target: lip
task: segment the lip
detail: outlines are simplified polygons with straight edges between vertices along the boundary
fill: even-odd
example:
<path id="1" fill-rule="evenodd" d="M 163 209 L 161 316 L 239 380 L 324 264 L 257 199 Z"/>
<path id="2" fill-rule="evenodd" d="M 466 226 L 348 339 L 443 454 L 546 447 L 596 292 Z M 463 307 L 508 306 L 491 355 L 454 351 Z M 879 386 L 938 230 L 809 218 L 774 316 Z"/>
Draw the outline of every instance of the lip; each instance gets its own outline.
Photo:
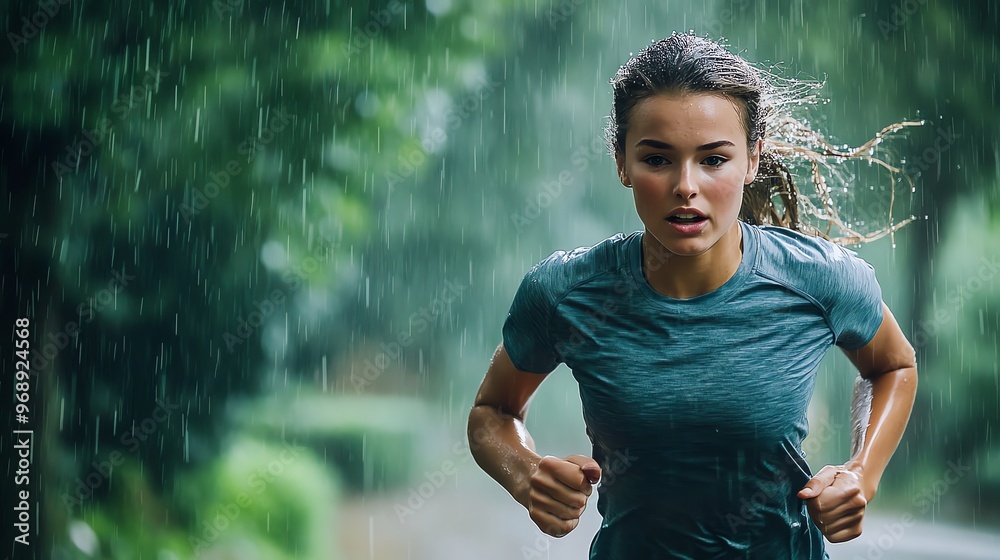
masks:
<path id="1" fill-rule="evenodd" d="M 705 214 L 696 208 L 681 207 L 671 211 L 665 220 L 674 230 L 683 235 L 697 235 L 705 228 L 709 220 Z M 704 219 L 694 223 L 679 223 L 670 221 L 668 218 L 675 215 L 687 213 L 696 215 Z"/>
<path id="2" fill-rule="evenodd" d="M 667 216 L 668 218 L 678 214 L 689 213 L 697 215 L 703 218 L 707 217 L 704 213 L 697 209 L 693 208 L 682 207 L 674 210 L 670 212 Z"/>
<path id="3" fill-rule="evenodd" d="M 695 235 L 700 233 L 707 225 L 709 221 L 707 218 L 703 220 L 695 223 L 681 223 L 671 222 L 668 220 L 664 220 L 677 232 L 684 235 Z"/>

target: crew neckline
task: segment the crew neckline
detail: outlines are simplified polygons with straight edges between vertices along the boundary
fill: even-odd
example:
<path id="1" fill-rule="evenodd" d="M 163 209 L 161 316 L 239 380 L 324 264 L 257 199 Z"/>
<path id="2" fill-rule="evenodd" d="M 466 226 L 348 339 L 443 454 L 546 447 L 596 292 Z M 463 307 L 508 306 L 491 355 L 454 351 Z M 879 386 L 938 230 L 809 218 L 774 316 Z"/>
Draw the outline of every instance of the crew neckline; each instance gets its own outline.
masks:
<path id="1" fill-rule="evenodd" d="M 648 299 L 658 306 L 670 309 L 689 308 L 693 306 L 706 307 L 718 305 L 734 296 L 751 274 L 756 260 L 759 242 L 756 229 L 737 219 L 742 231 L 743 250 L 740 263 L 735 273 L 722 285 L 710 292 L 686 299 L 673 298 L 662 294 L 653 289 L 643 274 L 642 251 L 642 238 L 644 231 L 639 231 L 633 234 L 628 249 L 630 263 L 629 267 L 632 284 Z"/>

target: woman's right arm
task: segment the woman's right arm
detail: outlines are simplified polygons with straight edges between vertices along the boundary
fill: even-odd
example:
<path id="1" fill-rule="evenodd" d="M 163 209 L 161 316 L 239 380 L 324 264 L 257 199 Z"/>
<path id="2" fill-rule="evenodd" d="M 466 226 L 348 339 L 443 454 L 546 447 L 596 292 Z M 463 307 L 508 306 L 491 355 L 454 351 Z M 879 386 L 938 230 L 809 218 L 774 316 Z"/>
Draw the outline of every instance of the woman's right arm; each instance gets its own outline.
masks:
<path id="1" fill-rule="evenodd" d="M 534 442 L 523 423 L 531 398 L 546 375 L 519 370 L 511 361 L 501 343 L 495 352 L 469 415 L 468 430 L 470 449 L 478 465 L 508 491 L 515 500 L 527 509 L 531 518 L 545 533 L 558 537 L 566 534 L 576 527 L 595 483 L 600 479 L 600 466 L 590 457 L 576 455 L 561 459 L 551 456 L 541 457 L 535 451 Z"/>

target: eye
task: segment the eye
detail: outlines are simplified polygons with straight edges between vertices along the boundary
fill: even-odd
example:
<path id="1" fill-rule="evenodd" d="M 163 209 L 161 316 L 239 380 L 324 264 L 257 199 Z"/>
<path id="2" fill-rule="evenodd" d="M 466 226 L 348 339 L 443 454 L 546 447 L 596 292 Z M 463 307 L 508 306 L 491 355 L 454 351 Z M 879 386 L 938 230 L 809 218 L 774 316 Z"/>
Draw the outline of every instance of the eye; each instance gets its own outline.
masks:
<path id="1" fill-rule="evenodd" d="M 667 159 L 660 155 L 653 155 L 644 159 L 643 161 L 652 166 L 656 167 L 670 163 Z"/>
<path id="2" fill-rule="evenodd" d="M 704 160 L 704 163 L 712 167 L 719 167 L 728 160 L 727 159 L 717 155 L 713 155 L 708 157 Z"/>

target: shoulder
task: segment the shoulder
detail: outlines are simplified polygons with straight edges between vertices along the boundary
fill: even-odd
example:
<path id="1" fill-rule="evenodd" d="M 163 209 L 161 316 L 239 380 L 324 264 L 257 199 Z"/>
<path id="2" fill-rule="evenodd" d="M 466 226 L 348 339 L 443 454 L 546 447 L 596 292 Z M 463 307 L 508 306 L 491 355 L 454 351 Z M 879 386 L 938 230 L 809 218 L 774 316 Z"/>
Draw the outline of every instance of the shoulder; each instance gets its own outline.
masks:
<path id="1" fill-rule="evenodd" d="M 819 307 L 831 329 L 835 344 L 848 349 L 860 348 L 869 342 L 880 327 L 883 317 L 882 293 L 873 267 L 855 252 L 825 239 L 811 236 L 783 228 L 768 226 L 758 228 L 761 252 L 757 274 L 779 284 L 809 300 Z"/>
<path id="2" fill-rule="evenodd" d="M 805 234 L 791 229 L 775 226 L 750 226 L 759 232 L 760 252 L 758 267 L 762 272 L 777 276 L 800 277 L 804 274 L 828 274 L 839 269 L 854 267 L 859 265 L 871 269 L 871 265 L 861 259 L 855 251 L 846 248 L 826 239 Z"/>
<path id="3" fill-rule="evenodd" d="M 583 246 L 570 250 L 557 250 L 531 268 L 524 278 L 521 286 L 544 294 L 546 299 L 556 302 L 561 299 L 575 288 L 623 267 L 627 262 L 625 251 L 626 244 L 640 232 L 635 232 L 630 234 L 617 233 L 591 246 Z"/>
<path id="4" fill-rule="evenodd" d="M 775 226 L 751 226 L 758 232 L 759 256 L 755 272 L 813 300 L 826 310 L 851 293 L 877 285 L 874 268 L 854 251 L 841 246 L 826 239 Z"/>

